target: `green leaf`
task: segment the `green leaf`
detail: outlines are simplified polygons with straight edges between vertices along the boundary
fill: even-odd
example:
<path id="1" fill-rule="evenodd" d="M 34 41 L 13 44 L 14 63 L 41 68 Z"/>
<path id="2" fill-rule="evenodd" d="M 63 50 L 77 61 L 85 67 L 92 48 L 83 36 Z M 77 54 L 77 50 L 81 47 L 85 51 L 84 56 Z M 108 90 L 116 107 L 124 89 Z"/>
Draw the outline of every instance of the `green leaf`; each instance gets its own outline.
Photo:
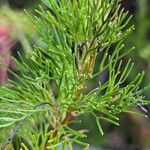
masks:
<path id="1" fill-rule="evenodd" d="M 99 119 L 100 118 L 96 117 L 96 123 L 99 131 L 101 135 L 104 135 L 104 133 L 99 121 Z"/>

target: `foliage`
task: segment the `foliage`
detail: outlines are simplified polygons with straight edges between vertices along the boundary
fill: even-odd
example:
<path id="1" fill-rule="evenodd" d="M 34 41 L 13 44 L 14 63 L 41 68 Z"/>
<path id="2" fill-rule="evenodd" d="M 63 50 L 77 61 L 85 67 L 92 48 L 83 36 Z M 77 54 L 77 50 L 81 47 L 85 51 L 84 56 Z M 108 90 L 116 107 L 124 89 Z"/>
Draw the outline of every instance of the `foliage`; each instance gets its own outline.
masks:
<path id="1" fill-rule="evenodd" d="M 119 0 L 58 0 L 42 0 L 47 7 L 46 11 L 40 6 L 36 12 L 36 16 L 29 16 L 33 22 L 44 43 L 44 47 L 35 46 L 33 51 L 26 54 L 25 60 L 20 56 L 21 61 L 14 59 L 19 70 L 19 75 L 9 69 L 10 73 L 16 78 L 16 81 L 12 81 L 8 84 L 0 87 L 0 128 L 4 129 L 13 128 L 10 133 L 7 140 L 3 146 L 10 143 L 14 137 L 18 137 L 20 141 L 17 149 L 58 149 L 58 147 L 64 149 L 73 149 L 73 143 L 81 145 L 85 148 L 89 147 L 88 143 L 83 143 L 80 139 L 86 137 L 86 130 L 76 130 L 71 128 L 70 124 L 80 122 L 75 118 L 81 115 L 89 113 L 95 117 L 99 131 L 103 136 L 103 131 L 99 120 L 104 120 L 119 126 L 117 114 L 122 112 L 135 113 L 128 110 L 138 105 L 147 104 L 139 89 L 139 86 L 143 78 L 144 73 L 137 74 L 132 82 L 127 85 L 124 84 L 133 67 L 131 59 L 126 63 L 121 59 L 130 52 L 133 48 L 122 52 L 124 46 L 123 41 L 134 30 L 134 26 L 126 27 L 131 18 L 121 7 Z M 100 81 L 97 87 L 87 92 L 85 91 L 89 81 L 94 80 L 97 76 L 102 76 L 104 72 L 108 72 L 108 79 L 104 81 Z M 97 68 L 96 64 L 100 62 Z M 0 131 L 4 133 L 5 130 Z"/>
<path id="2" fill-rule="evenodd" d="M 150 23 L 149 20 L 149 15 L 148 17 L 149 12 L 148 8 L 149 4 L 148 5 L 148 0 L 143 0 L 145 1 L 140 0 L 136 3 L 138 3 L 138 10 L 136 16 L 136 20 L 138 24 L 137 25 L 137 32 L 135 33 L 137 37 L 137 41 L 139 42 L 136 43 L 138 51 L 139 51 L 139 55 L 147 61 L 149 61 L 150 55 L 150 49 L 149 40 L 147 39 L 147 35 Z M 137 20 L 141 20 L 145 22 L 143 25 L 140 21 Z"/>
<path id="3" fill-rule="evenodd" d="M 12 30 L 11 34 L 12 38 L 20 42 L 22 46 L 25 51 L 29 51 L 32 50 L 32 49 L 26 36 L 29 36 L 30 35 L 30 39 L 31 37 L 32 39 L 35 35 L 35 30 L 32 24 L 32 23 L 24 12 L 15 10 L 12 10 L 8 5 L 4 5 L 3 7 L 3 4 L 0 8 L 0 24 L 4 26 L 9 26 L 7 25 L 11 26 L 11 30 Z M 32 34 L 31 36 L 30 33 L 31 34 L 32 31 Z"/>

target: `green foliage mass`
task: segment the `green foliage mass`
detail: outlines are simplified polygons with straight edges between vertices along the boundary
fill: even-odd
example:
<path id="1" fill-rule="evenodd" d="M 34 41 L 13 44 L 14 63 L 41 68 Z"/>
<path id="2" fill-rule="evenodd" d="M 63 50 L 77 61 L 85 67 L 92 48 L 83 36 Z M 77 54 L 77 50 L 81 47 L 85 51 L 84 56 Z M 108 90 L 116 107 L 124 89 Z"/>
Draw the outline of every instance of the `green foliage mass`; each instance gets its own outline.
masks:
<path id="1" fill-rule="evenodd" d="M 144 73 L 137 74 L 132 82 L 126 85 L 126 80 L 134 65 L 131 60 L 126 63 L 121 59 L 130 52 L 133 48 L 124 51 L 124 41 L 129 34 L 134 30 L 134 26 L 127 26 L 131 18 L 121 7 L 119 0 L 42 0 L 47 7 L 43 9 L 41 6 L 36 11 L 36 16 L 29 15 L 44 43 L 44 47 L 35 46 L 33 51 L 26 54 L 26 60 L 20 56 L 20 60 L 14 59 L 20 74 L 15 73 L 9 69 L 9 71 L 16 79 L 8 84 L 0 86 L 0 131 L 2 136 L 10 128 L 12 129 L 6 142 L 4 141 L 4 145 L 8 144 L 12 141 L 20 144 L 15 144 L 17 149 L 27 149 L 44 150 L 47 146 L 47 149 L 54 150 L 60 148 L 73 150 L 73 143 L 79 144 L 88 149 L 89 145 L 80 141 L 80 139 L 86 137 L 86 133 L 82 129 L 77 131 L 69 126 L 78 122 L 75 118 L 83 114 L 91 113 L 95 118 L 99 131 L 103 136 L 103 131 L 99 121 L 104 120 L 119 126 L 117 115 L 122 112 L 135 113 L 128 110 L 138 105 L 147 104 L 139 89 L 139 86 L 143 78 Z M 93 80 L 97 77 L 102 76 L 105 71 L 108 75 L 107 80 L 98 82 L 97 87 L 85 93 L 89 81 Z"/>

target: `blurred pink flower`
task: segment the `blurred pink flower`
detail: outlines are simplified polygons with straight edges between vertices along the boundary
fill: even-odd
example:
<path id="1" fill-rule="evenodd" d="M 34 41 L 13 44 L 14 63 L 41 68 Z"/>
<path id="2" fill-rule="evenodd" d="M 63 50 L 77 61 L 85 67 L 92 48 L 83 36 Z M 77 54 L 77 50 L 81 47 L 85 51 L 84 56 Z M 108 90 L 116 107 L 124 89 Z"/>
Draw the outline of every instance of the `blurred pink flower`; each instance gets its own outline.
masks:
<path id="1" fill-rule="evenodd" d="M 11 26 L 7 25 L 6 26 L 2 25 L 1 27 L 0 25 L 0 83 L 3 84 L 7 82 L 8 80 L 7 66 L 8 67 L 16 68 L 15 67 L 15 66 L 12 60 L 11 56 L 11 52 L 10 50 L 15 43 L 14 39 L 13 41 L 10 35 L 12 33 L 12 29 Z"/>

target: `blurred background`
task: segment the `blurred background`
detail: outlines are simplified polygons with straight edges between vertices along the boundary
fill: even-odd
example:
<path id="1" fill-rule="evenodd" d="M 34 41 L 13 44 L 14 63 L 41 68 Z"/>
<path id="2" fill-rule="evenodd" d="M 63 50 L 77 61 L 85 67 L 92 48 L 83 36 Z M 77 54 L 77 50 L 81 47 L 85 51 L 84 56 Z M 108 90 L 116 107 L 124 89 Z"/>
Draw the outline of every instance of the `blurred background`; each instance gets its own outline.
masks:
<path id="1" fill-rule="evenodd" d="M 40 44 L 41 41 L 40 38 L 36 32 L 32 23 L 26 15 L 24 9 L 31 13 L 33 12 L 35 7 L 40 3 L 40 0 L 0 0 L 0 60 L 5 67 L 0 67 L 0 83 L 5 84 L 11 76 L 7 73 L 6 68 L 11 66 L 17 73 L 17 69 L 10 56 L 18 57 L 18 51 L 23 54 L 27 52 L 32 50 L 33 45 L 37 43 Z M 120 127 L 116 127 L 105 122 L 101 123 L 104 129 L 105 135 L 103 136 L 99 135 L 97 128 L 95 128 L 95 120 L 90 116 L 83 116 L 81 119 L 83 120 L 82 125 L 78 128 L 88 128 L 91 132 L 88 133 L 88 138 L 84 139 L 92 145 L 91 149 L 100 150 L 150 150 L 150 118 L 145 118 L 133 115 L 123 114 L 125 115 L 120 115 Z M 131 24 L 135 24 L 136 30 L 132 34 L 126 41 L 126 45 L 125 49 L 130 47 L 135 46 L 136 48 L 132 53 L 125 58 L 126 60 L 130 57 L 134 60 L 135 64 L 135 70 L 131 74 L 127 82 L 133 79 L 134 75 L 144 70 L 146 72 L 144 81 L 143 81 L 141 89 L 149 85 L 150 85 L 150 0 L 122 0 L 122 5 L 133 17 Z M 145 98 L 146 100 L 150 99 L 150 88 L 144 91 Z M 145 108 L 150 115 L 150 107 L 145 107 Z M 142 111 L 142 108 L 137 108 L 136 111 Z"/>

